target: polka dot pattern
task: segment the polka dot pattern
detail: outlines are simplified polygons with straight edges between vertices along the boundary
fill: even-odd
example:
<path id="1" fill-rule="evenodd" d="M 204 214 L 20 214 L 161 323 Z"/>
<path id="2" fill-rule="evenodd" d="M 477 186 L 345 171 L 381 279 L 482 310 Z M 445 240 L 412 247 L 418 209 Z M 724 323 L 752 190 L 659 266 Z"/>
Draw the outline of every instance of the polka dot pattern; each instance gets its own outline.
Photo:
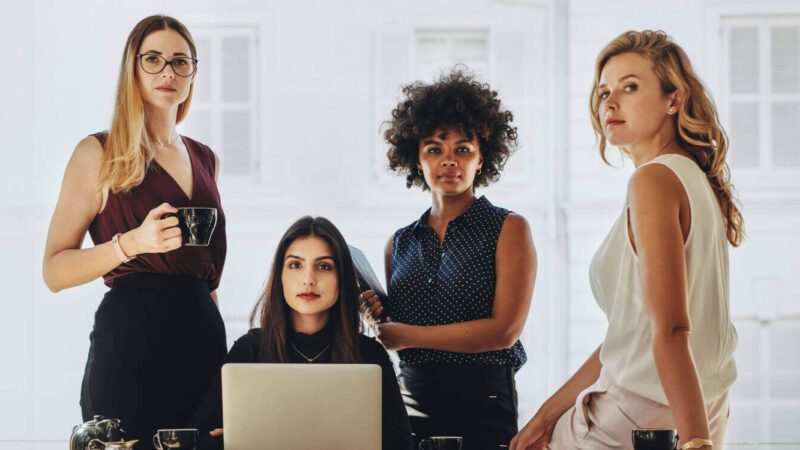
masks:
<path id="1" fill-rule="evenodd" d="M 503 222 L 510 211 L 493 205 L 482 195 L 467 211 L 449 223 L 441 246 L 437 234 L 428 224 L 429 208 L 417 221 L 395 232 L 391 276 L 386 307 L 389 316 L 395 321 L 416 325 L 442 325 L 491 317 L 496 283 L 496 248 Z M 510 349 L 473 354 L 424 349 L 406 349 L 399 352 L 400 366 L 434 364 L 513 366 L 517 370 L 528 360 L 522 345 L 518 340 Z"/>

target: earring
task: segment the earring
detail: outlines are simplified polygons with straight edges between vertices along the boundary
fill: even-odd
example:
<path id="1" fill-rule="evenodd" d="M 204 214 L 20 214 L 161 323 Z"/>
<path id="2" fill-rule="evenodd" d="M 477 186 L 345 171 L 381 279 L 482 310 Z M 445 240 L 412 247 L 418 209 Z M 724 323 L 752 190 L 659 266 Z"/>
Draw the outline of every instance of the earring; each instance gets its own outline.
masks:
<path id="1" fill-rule="evenodd" d="M 422 170 L 418 169 L 417 172 L 419 176 L 423 176 L 423 174 Z"/>
<path id="2" fill-rule="evenodd" d="M 478 172 L 477 170 L 476 175 L 481 175 L 482 171 L 482 169 L 478 169 Z"/>

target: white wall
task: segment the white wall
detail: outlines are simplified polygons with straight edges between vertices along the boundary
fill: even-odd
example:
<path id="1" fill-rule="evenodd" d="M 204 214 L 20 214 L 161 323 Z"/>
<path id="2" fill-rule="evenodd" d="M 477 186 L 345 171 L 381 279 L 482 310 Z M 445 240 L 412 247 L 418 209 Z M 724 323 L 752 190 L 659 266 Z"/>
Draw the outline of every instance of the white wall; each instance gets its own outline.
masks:
<path id="1" fill-rule="evenodd" d="M 537 102 L 521 126 L 536 130 L 508 165 L 526 164 L 529 176 L 516 184 L 503 181 L 486 193 L 494 202 L 522 213 L 531 223 L 540 258 L 540 271 L 532 310 L 523 339 L 531 360 L 518 376 L 521 417 L 525 420 L 603 338 L 604 320 L 590 295 L 587 279 L 589 258 L 621 207 L 630 164 L 618 170 L 604 166 L 597 155 L 586 108 L 595 55 L 606 42 L 626 29 L 660 28 L 668 31 L 688 52 L 703 79 L 718 77 L 715 67 L 708 67 L 710 34 L 708 15 L 720 7 L 750 5 L 756 2 L 679 0 L 670 2 L 614 1 L 443 1 L 250 1 L 218 2 L 193 0 L 117 2 L 88 1 L 76 2 L 0 3 L 0 47 L 2 58 L 0 102 L 0 152 L 7 168 L 0 182 L 0 271 L 5 289 L 0 320 L 0 449 L 61 448 L 73 425 L 80 422 L 78 395 L 94 312 L 105 289 L 100 281 L 52 295 L 41 281 L 40 269 L 44 240 L 66 162 L 75 144 L 85 135 L 108 127 L 120 55 L 127 33 L 139 18 L 158 12 L 174 15 L 190 24 L 219 19 L 256 21 L 261 24 L 263 162 L 275 165 L 274 180 L 265 180 L 270 189 L 252 191 L 223 179 L 221 188 L 228 221 L 229 254 L 219 298 L 231 341 L 246 329 L 246 318 L 264 280 L 275 242 L 290 223 L 302 214 L 326 215 L 381 269 L 381 248 L 391 232 L 415 219 L 429 203 L 426 194 L 405 191 L 402 177 L 391 187 L 374 179 L 372 160 L 378 124 L 374 94 L 375 37 L 382 30 L 441 24 L 475 26 L 531 21 L 529 36 L 539 36 L 529 51 L 542 53 L 545 62 L 531 71 Z M 758 375 L 753 356 L 774 354 L 772 323 L 791 330 L 798 316 L 797 265 L 800 196 L 790 193 L 779 202 L 759 200 L 742 191 L 750 238 L 742 248 L 732 251 L 732 294 L 743 347 L 752 349 L 741 358 L 742 386 L 757 392 L 770 388 L 769 373 Z M 741 423 L 739 436 L 756 439 L 773 426 L 771 413 L 750 396 L 735 394 L 744 406 L 732 411 L 754 412 L 764 424 L 752 429 Z M 799 386 L 786 392 L 800 397 L 800 375 L 790 370 L 786 380 Z M 787 411 L 800 411 L 790 400 Z"/>

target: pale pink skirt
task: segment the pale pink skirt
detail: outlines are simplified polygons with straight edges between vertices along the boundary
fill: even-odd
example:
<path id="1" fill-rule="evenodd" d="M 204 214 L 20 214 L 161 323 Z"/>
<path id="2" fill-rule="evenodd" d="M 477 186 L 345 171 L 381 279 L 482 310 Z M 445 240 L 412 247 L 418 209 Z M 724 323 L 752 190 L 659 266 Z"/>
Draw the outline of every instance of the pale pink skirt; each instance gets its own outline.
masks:
<path id="1" fill-rule="evenodd" d="M 557 422 L 548 450 L 575 450 L 632 449 L 631 430 L 636 427 L 643 428 L 676 428 L 671 408 L 667 405 L 656 402 L 624 389 L 614 383 L 602 370 L 600 376 L 596 383 L 580 393 L 576 400 L 576 404 L 564 413 Z M 729 414 L 728 392 L 705 404 L 709 420 L 711 439 L 716 450 L 722 449 Z"/>

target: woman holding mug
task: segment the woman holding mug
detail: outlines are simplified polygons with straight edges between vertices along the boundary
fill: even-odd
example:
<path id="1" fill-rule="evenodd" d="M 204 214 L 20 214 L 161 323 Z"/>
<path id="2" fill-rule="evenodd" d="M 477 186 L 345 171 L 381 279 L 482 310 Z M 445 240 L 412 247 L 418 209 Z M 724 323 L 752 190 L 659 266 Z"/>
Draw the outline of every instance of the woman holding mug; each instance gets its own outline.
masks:
<path id="1" fill-rule="evenodd" d="M 631 428 L 677 427 L 682 449 L 721 449 L 728 419 L 728 392 L 737 375 L 733 354 L 738 339 L 729 314 L 728 281 L 728 244 L 738 246 L 743 240 L 742 216 L 735 203 L 726 160 L 728 142 L 713 104 L 683 50 L 662 32 L 630 30 L 611 41 L 598 56 L 590 102 L 592 121 L 604 160 L 606 143 L 616 146 L 637 166 L 628 184 L 627 198 L 621 214 L 590 263 L 590 280 L 594 296 L 610 322 L 603 342 L 563 387 L 550 397 L 512 442 L 511 449 L 589 449 L 632 448 Z"/>
<path id="2" fill-rule="evenodd" d="M 49 229 L 43 265 L 44 281 L 53 292 L 86 283 L 102 276 L 109 289 L 97 310 L 81 392 L 81 405 L 84 421 L 98 415 L 120 419 L 127 439 L 139 439 L 141 448 L 150 448 L 150 438 L 156 429 L 185 426 L 227 351 L 224 326 L 216 304 L 215 291 L 219 285 L 226 254 L 225 220 L 216 183 L 219 164 L 213 152 L 205 145 L 176 133 L 175 127 L 188 113 L 197 66 L 197 54 L 191 35 L 184 25 L 172 17 L 156 15 L 142 19 L 129 34 L 123 54 L 114 114 L 110 130 L 88 136 L 78 144 L 68 164 Z M 209 246 L 183 247 L 177 218 L 167 215 L 178 212 L 176 206 L 217 208 L 217 226 Z M 87 229 L 94 243 L 92 248 L 80 248 Z"/>

